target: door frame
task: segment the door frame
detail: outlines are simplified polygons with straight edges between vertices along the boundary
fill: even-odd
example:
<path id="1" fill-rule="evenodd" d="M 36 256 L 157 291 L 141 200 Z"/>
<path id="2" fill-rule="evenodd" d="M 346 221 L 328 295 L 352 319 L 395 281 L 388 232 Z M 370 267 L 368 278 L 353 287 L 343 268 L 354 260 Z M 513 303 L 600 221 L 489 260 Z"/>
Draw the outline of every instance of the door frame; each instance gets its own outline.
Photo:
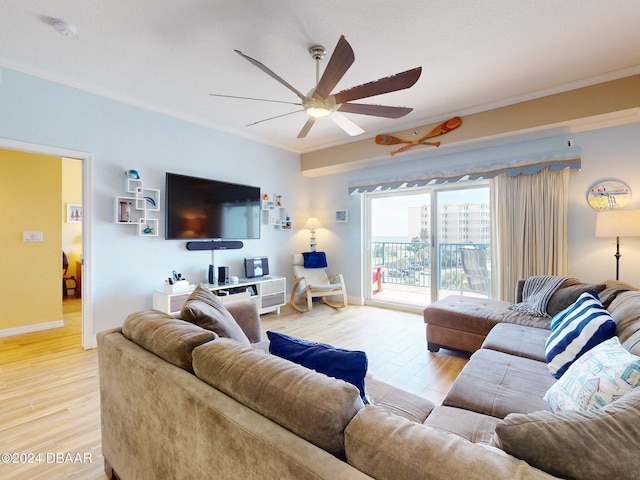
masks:
<path id="1" fill-rule="evenodd" d="M 421 187 L 413 187 L 409 189 L 387 190 L 380 192 L 372 192 L 363 194 L 363 202 L 362 207 L 364 212 L 363 217 L 364 221 L 362 226 L 363 236 L 363 258 L 364 299 L 366 304 L 384 306 L 389 303 L 373 299 L 368 292 L 372 292 L 372 277 L 370 273 L 372 269 L 371 258 L 371 228 L 372 198 L 425 194 L 430 197 L 431 220 L 430 249 L 431 253 L 431 285 L 429 291 L 430 303 L 437 301 L 439 294 L 438 284 L 439 266 L 437 261 L 439 244 L 437 240 L 438 230 L 439 194 L 444 192 L 465 190 L 481 188 L 490 188 L 489 182 L 485 180 L 473 180 L 441 185 L 429 185 Z M 410 311 L 422 311 L 421 308 L 394 303 L 394 307 Z"/>
<path id="2" fill-rule="evenodd" d="M 92 270 L 91 231 L 92 215 L 91 194 L 91 173 L 92 157 L 90 153 L 8 139 L 0 137 L 0 149 L 22 151 L 30 153 L 75 159 L 82 161 L 82 201 L 83 207 L 82 240 L 83 264 L 81 292 L 82 291 L 81 303 L 82 307 L 82 348 L 89 349 L 97 347 L 93 326 L 92 309 L 90 308 L 92 295 L 92 280 L 93 274 Z"/>

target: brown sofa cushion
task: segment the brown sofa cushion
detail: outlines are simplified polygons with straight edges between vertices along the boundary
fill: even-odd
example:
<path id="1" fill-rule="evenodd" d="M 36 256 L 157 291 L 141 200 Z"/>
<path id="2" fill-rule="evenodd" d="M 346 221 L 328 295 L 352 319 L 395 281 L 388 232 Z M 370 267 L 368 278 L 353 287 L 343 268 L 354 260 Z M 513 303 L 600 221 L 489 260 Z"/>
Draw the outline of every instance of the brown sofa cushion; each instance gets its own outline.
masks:
<path id="1" fill-rule="evenodd" d="M 544 393 L 557 381 L 550 375 L 546 363 L 487 349 L 481 349 L 474 353 L 453 384 L 442 403 L 443 405 L 465 409 L 500 418 L 514 412 L 526 413 L 550 409 L 543 399 Z"/>
<path id="2" fill-rule="evenodd" d="M 620 294 L 627 291 L 637 291 L 637 288 L 627 283 L 615 280 L 607 280 L 603 283 L 605 283 L 606 287 L 603 291 L 599 293 L 599 297 L 605 308 L 608 308 L 615 298 Z"/>
<path id="3" fill-rule="evenodd" d="M 452 295 L 431 304 L 424 309 L 424 321 L 429 325 L 436 325 L 486 336 L 494 325 L 503 322 L 548 329 L 550 324 L 550 318 L 537 317 L 509 309 L 512 303 L 504 301 Z"/>
<path id="4" fill-rule="evenodd" d="M 544 362 L 546 361 L 545 352 L 545 347 L 546 341 L 550 334 L 549 330 L 507 323 L 501 323 L 493 327 L 482 344 L 482 348 L 494 350 L 514 355 Z"/>
<path id="5" fill-rule="evenodd" d="M 353 417 L 364 405 L 356 387 L 341 380 L 326 376 L 281 358 L 227 339 L 222 338 L 194 350 L 194 371 L 199 378 L 243 404 L 330 453 L 339 454 L 344 451 L 344 429 Z"/>
<path id="6" fill-rule="evenodd" d="M 462 409 L 440 405 L 435 407 L 424 423 L 425 425 L 440 431 L 457 435 L 466 439 L 473 443 L 489 443 L 495 432 L 495 426 L 500 420 L 498 418 Z"/>
<path id="7" fill-rule="evenodd" d="M 640 356 L 640 291 L 626 291 L 618 295 L 611 303 L 608 310 L 616 324 L 617 330 L 617 335 L 623 347 L 630 351 L 632 354 Z"/>
<path id="8" fill-rule="evenodd" d="M 240 327 L 233 317 L 218 298 L 212 292 L 200 285 L 198 285 L 186 300 L 181 311 L 180 317 L 188 321 L 201 327 L 214 332 L 221 337 L 232 339 L 244 344 L 249 345 L 250 341 Z"/>
<path id="9" fill-rule="evenodd" d="M 606 286 L 605 284 L 596 284 L 579 283 L 569 286 L 564 286 L 555 292 L 550 299 L 547 308 L 547 313 L 552 317 L 574 303 L 582 293 L 587 292 L 594 291 L 598 293 L 602 292 Z"/>
<path id="10" fill-rule="evenodd" d="M 367 388 L 367 392 L 372 403 L 383 408 L 389 412 L 415 422 L 419 423 L 423 423 L 431 413 L 435 406 L 432 402 L 424 398 L 383 382 L 377 380 L 370 376 L 366 376 Z"/>
<path id="11" fill-rule="evenodd" d="M 556 414 L 546 411 L 535 412 L 527 415 L 513 414 L 508 416 L 496 426 L 496 434 L 492 440 L 493 444 L 541 469 L 563 478 L 598 480 L 637 478 L 640 467 L 640 455 L 638 450 L 640 443 L 640 389 L 636 389 L 618 400 L 596 411 L 588 412 L 573 411 Z"/>
<path id="12" fill-rule="evenodd" d="M 496 448 L 470 442 L 456 435 L 447 434 L 429 427 L 412 422 L 389 413 L 376 405 L 364 407 L 348 425 L 345 434 L 347 460 L 350 465 L 378 480 L 442 480 L 446 479 L 507 480 L 527 480 L 552 479 L 549 475 L 536 469 Z"/>
<path id="13" fill-rule="evenodd" d="M 130 314 L 125 320 L 122 329 L 122 333 L 126 338 L 167 361 L 179 367 L 192 372 L 192 352 L 194 348 L 219 337 L 212 331 L 203 329 L 186 321 L 176 319 L 166 313 L 155 310 L 148 310 Z"/>
<path id="14" fill-rule="evenodd" d="M 232 316 L 252 344 L 263 341 L 261 320 L 257 305 L 254 301 L 248 300 L 244 301 L 233 302 L 224 306 Z"/>

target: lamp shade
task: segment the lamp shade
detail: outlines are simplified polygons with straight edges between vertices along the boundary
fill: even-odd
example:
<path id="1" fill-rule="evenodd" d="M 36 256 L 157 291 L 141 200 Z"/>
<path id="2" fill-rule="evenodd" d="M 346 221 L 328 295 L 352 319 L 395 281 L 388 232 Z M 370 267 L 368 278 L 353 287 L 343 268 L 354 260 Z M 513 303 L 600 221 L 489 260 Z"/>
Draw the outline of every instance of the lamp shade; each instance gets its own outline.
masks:
<path id="1" fill-rule="evenodd" d="M 623 237 L 640 236 L 640 210 L 630 210 L 618 209 L 598 212 L 596 220 L 596 237 Z"/>
<path id="2" fill-rule="evenodd" d="M 322 224 L 320 222 L 316 217 L 310 217 L 306 222 L 303 227 L 304 229 L 315 230 L 319 228 L 322 228 Z"/>

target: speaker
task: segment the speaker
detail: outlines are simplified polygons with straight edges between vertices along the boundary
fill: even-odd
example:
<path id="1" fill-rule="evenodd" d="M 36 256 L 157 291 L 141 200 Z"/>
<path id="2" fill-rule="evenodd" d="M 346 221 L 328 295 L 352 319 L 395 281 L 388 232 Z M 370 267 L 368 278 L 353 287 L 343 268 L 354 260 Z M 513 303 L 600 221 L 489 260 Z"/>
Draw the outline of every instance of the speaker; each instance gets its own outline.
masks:
<path id="1" fill-rule="evenodd" d="M 245 258 L 245 270 L 246 278 L 260 277 L 265 275 L 269 275 L 268 257 L 255 257 L 251 258 Z"/>
<path id="2" fill-rule="evenodd" d="M 204 250 L 214 250 L 237 249 L 241 249 L 244 245 L 242 241 L 188 241 L 186 245 L 187 250 L 193 251 Z"/>
<path id="3" fill-rule="evenodd" d="M 221 266 L 219 267 L 218 268 L 218 275 L 217 280 L 218 284 L 225 284 L 229 283 L 230 280 L 229 275 L 229 267 L 225 266 Z"/>
<path id="4" fill-rule="evenodd" d="M 208 283 L 211 284 L 215 284 L 217 280 L 216 279 L 216 274 L 214 265 L 209 265 L 208 276 Z"/>

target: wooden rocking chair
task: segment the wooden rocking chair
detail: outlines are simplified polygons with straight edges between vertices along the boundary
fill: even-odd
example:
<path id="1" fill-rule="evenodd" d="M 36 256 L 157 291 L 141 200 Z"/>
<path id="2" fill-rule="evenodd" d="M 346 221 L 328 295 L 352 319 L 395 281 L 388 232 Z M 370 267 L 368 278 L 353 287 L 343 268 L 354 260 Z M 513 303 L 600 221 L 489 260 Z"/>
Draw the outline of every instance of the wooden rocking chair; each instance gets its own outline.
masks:
<path id="1" fill-rule="evenodd" d="M 293 308 L 300 312 L 311 311 L 313 306 L 313 298 L 321 298 L 324 303 L 334 308 L 339 308 L 347 305 L 347 295 L 344 280 L 342 274 L 327 275 L 325 267 L 311 268 L 305 268 L 304 263 L 304 258 L 302 254 L 292 254 L 293 277 L 295 282 L 292 289 L 290 303 Z M 305 310 L 296 304 L 296 300 L 298 296 L 304 296 L 307 303 L 307 309 Z M 342 296 L 342 302 L 335 302 L 326 297 Z"/>

